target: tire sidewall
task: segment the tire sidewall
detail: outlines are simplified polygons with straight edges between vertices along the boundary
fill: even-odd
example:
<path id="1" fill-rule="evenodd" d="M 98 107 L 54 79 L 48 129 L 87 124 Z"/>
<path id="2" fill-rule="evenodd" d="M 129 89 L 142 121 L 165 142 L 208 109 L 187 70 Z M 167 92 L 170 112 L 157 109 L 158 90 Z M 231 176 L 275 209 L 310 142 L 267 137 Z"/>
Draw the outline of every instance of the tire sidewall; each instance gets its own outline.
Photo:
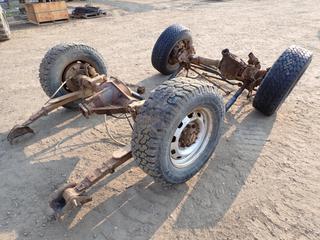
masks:
<path id="1" fill-rule="evenodd" d="M 207 162 L 214 151 L 217 144 L 219 140 L 221 134 L 221 130 L 223 122 L 223 116 L 222 112 L 223 110 L 218 107 L 220 103 L 218 103 L 208 94 L 200 96 L 195 96 L 188 101 L 184 103 L 187 108 L 181 108 L 181 111 L 171 120 L 171 124 L 165 128 L 164 134 L 160 137 L 162 140 L 159 146 L 158 153 L 163 153 L 159 156 L 160 167 L 162 170 L 164 177 L 167 181 L 175 184 L 184 182 L 190 178 L 197 173 L 206 162 Z M 178 126 L 182 119 L 190 113 L 190 112 L 199 107 L 204 107 L 208 110 L 211 117 L 213 119 L 212 134 L 209 138 L 207 145 L 198 158 L 194 162 L 187 166 L 182 168 L 178 168 L 171 163 L 170 154 L 170 146 L 173 135 Z"/>

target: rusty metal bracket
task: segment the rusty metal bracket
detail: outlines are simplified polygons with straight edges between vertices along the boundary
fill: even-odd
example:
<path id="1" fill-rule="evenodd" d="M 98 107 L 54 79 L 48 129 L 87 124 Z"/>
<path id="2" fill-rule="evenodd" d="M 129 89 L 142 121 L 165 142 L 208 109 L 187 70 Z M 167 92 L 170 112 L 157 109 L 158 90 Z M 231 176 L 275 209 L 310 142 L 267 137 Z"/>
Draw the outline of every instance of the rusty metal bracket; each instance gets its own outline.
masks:
<path id="1" fill-rule="evenodd" d="M 84 193 L 96 183 L 107 175 L 113 173 L 115 169 L 127 161 L 132 158 L 131 146 L 127 145 L 113 153 L 112 157 L 103 162 L 101 166 L 95 169 L 90 173 L 84 177 L 82 181 L 77 184 L 75 183 L 64 184 L 50 195 L 49 200 L 49 206 L 52 211 L 53 209 L 53 215 L 56 219 L 60 220 L 66 214 L 74 208 L 79 207 L 88 202 L 92 200 L 92 197 Z"/>
<path id="2" fill-rule="evenodd" d="M 31 116 L 30 115 L 29 119 L 22 123 L 23 124 L 16 125 L 12 128 L 7 136 L 7 140 L 12 144 L 15 139 L 19 137 L 28 133 L 34 133 L 34 131 L 28 126 L 32 123 L 41 117 L 46 115 L 55 109 L 66 104 L 80 99 L 86 96 L 81 90 L 74 92 L 57 98 L 51 99 L 37 112 Z"/>

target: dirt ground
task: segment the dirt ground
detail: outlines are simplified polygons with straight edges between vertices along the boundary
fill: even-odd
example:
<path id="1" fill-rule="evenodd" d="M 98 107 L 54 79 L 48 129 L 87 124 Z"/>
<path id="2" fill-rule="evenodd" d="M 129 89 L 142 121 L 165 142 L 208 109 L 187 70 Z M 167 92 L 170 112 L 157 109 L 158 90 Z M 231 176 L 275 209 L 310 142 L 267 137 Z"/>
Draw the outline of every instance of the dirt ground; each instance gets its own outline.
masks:
<path id="1" fill-rule="evenodd" d="M 0 43 L 0 96 L 1 121 L 0 129 L 0 239 L 100 239 L 286 239 L 320 239 L 320 71 L 319 67 L 320 25 L 320 6 L 313 0 L 282 0 L 254 1 L 245 0 L 223 1 L 168 1 L 143 0 L 139 1 L 101 1 L 100 5 L 110 10 L 112 17 L 71 21 L 67 23 L 37 27 L 28 25 L 14 27 L 11 41 Z M 79 180 L 88 169 L 92 169 L 104 160 L 117 146 L 105 133 L 103 116 L 94 116 L 87 120 L 78 113 L 61 108 L 33 125 L 37 135 L 11 146 L 6 140 L 7 133 L 14 124 L 20 123 L 39 108 L 47 99 L 40 87 L 38 79 L 38 68 L 41 60 L 47 50 L 56 44 L 63 42 L 84 42 L 98 49 L 107 60 L 110 73 L 128 82 L 145 84 L 149 90 L 166 79 L 151 66 L 150 57 L 153 44 L 163 29 L 173 23 L 180 23 L 191 28 L 198 55 L 219 58 L 221 49 L 227 48 L 246 59 L 247 54 L 252 50 L 262 61 L 264 66 L 270 66 L 284 49 L 293 44 L 300 45 L 314 52 L 313 62 L 301 80 L 277 114 L 271 117 L 264 117 L 253 109 L 250 103 L 243 98 L 226 114 L 224 133 L 216 151 L 207 165 L 199 174 L 186 183 L 166 191 L 156 184 L 132 162 L 120 169 L 97 185 L 93 194 L 94 200 L 71 214 L 62 222 L 50 221 L 47 216 L 47 200 L 51 191 L 64 182 Z M 108 123 L 119 140 L 129 142 L 131 132 L 126 123 L 109 119 Z"/>

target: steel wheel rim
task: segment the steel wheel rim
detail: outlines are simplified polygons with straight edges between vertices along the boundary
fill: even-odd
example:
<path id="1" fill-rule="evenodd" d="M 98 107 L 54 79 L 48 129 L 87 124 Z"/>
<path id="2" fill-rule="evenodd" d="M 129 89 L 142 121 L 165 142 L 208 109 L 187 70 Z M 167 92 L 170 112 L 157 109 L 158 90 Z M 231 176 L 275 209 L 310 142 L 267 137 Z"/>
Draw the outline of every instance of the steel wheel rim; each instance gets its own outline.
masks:
<path id="1" fill-rule="evenodd" d="M 189 113 L 188 115 L 183 118 L 173 134 L 170 146 L 170 158 L 171 162 L 175 167 L 179 168 L 183 168 L 189 166 L 197 160 L 199 156 L 203 153 L 209 141 L 212 132 L 213 124 L 213 120 L 212 116 L 207 108 L 201 107 L 202 108 L 197 108 Z M 188 135 L 190 131 L 190 127 L 194 129 L 193 124 L 195 124 L 197 129 L 198 127 L 199 129 L 197 134 L 196 132 L 196 136 L 192 134 Z M 182 141 L 187 135 L 190 138 L 185 140 L 190 141 L 189 146 L 183 146 Z M 189 132 L 183 132 L 188 130 Z"/>

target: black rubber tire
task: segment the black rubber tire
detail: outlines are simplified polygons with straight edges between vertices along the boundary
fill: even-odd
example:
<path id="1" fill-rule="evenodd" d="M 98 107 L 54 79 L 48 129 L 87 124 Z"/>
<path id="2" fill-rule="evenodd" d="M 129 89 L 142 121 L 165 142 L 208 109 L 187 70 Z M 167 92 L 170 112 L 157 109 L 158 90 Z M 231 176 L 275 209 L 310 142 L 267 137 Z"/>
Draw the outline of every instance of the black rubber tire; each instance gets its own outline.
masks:
<path id="1" fill-rule="evenodd" d="M 40 65 L 39 74 L 40 83 L 45 93 L 50 97 L 54 94 L 61 84 L 62 80 L 63 73 L 67 66 L 74 62 L 79 61 L 84 61 L 88 63 L 96 69 L 99 74 L 107 74 L 107 68 L 104 60 L 101 54 L 100 54 L 93 48 L 83 44 L 70 43 L 72 44 L 61 44 L 57 45 L 49 50 L 44 57 Z M 79 101 L 64 105 L 65 108 L 74 109 L 78 108 Z M 58 92 L 55 97 L 62 96 L 69 93 L 65 88 L 61 88 Z"/>
<path id="2" fill-rule="evenodd" d="M 264 78 L 259 88 L 253 101 L 253 107 L 255 108 L 265 115 L 269 116 L 276 112 L 285 100 L 299 80 L 309 65 L 312 59 L 312 53 L 309 51 L 303 48 L 295 46 L 291 46 L 282 53 L 282 54 L 273 65 Z"/>
<path id="3" fill-rule="evenodd" d="M 7 20 L 5 13 L 1 6 L 0 7 L 0 41 L 5 41 L 10 39 L 11 35 L 11 33 L 8 21 Z"/>
<path id="4" fill-rule="evenodd" d="M 161 73 L 165 75 L 170 75 L 178 69 L 179 65 L 180 64 L 170 65 L 168 62 L 170 54 L 177 43 L 182 40 L 188 40 L 192 42 L 192 37 L 189 29 L 183 26 L 178 24 L 174 24 L 165 29 L 160 36 L 156 42 L 153 49 L 151 59 L 153 67 Z"/>
<path id="5" fill-rule="evenodd" d="M 169 80 L 156 88 L 141 108 L 138 113 L 134 127 L 131 145 L 134 158 L 137 163 L 147 174 L 151 176 L 158 182 L 166 186 L 185 182 L 197 173 L 209 159 L 214 151 L 220 139 L 225 109 L 222 98 L 210 83 L 204 81 L 185 78 L 178 78 Z M 170 156 L 170 146 L 173 134 L 184 117 L 188 115 L 193 109 L 198 107 L 205 107 L 209 109 L 210 115 L 215 120 L 213 125 L 212 132 L 206 146 L 200 154 L 198 158 L 188 166 L 182 168 L 178 168 L 171 163 Z"/>

